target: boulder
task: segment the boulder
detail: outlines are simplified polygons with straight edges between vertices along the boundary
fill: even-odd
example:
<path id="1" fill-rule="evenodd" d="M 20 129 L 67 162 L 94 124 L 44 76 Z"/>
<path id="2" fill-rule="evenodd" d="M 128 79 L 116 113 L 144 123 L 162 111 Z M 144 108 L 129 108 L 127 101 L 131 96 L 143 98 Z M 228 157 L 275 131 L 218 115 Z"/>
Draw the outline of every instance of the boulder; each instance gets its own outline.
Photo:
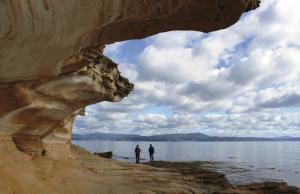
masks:
<path id="1" fill-rule="evenodd" d="M 96 152 L 93 154 L 104 158 L 106 158 L 111 159 L 113 155 L 112 151 L 108 151 L 110 152 L 101 152 L 103 153 Z"/>

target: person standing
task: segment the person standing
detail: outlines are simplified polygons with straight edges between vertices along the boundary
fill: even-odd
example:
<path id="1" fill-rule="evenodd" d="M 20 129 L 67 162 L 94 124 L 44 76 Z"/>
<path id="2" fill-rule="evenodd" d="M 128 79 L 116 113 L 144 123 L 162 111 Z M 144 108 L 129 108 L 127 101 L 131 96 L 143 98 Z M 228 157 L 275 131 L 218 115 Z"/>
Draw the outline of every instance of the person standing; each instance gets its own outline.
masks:
<path id="1" fill-rule="evenodd" d="M 153 158 L 154 152 L 154 148 L 151 143 L 150 146 L 148 150 L 149 150 L 150 160 L 151 163 L 155 162 L 154 161 L 154 156 Z"/>
<path id="2" fill-rule="evenodd" d="M 136 145 L 135 151 L 136 159 L 136 164 L 139 164 L 140 156 L 141 148 L 140 150 L 139 145 Z"/>

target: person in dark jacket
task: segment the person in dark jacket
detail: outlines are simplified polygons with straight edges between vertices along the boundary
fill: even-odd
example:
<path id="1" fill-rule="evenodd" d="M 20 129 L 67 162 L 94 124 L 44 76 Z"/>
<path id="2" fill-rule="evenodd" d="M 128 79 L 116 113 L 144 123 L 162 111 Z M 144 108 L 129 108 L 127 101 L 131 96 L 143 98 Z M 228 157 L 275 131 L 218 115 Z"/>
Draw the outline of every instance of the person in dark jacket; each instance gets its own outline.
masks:
<path id="1" fill-rule="evenodd" d="M 139 164 L 140 156 L 141 148 L 140 150 L 139 145 L 136 145 L 135 151 L 136 159 L 136 164 Z"/>
<path id="2" fill-rule="evenodd" d="M 155 150 L 154 152 L 154 148 L 151 143 L 150 146 L 148 150 L 149 150 L 150 160 L 151 163 L 155 162 L 154 161 L 154 157 L 153 157 Z"/>

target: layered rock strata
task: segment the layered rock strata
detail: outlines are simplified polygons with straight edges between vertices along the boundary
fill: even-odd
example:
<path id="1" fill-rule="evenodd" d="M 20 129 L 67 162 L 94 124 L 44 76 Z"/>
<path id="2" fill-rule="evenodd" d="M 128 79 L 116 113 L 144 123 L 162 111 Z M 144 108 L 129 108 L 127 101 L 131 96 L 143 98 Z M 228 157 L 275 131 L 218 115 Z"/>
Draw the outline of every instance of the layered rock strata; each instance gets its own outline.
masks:
<path id="1" fill-rule="evenodd" d="M 38 80 L 28 81 L 24 84 L 18 83 L 8 83 L 4 86 L 8 88 L 19 89 L 22 93 L 6 99 L 5 104 L 10 105 L 7 109 L 17 103 L 18 108 L 12 111 L 7 114 L 3 114 L 0 120 L 1 129 L 0 133 L 10 134 L 18 149 L 33 156 L 39 156 L 45 153 L 43 142 L 54 143 L 68 143 L 71 138 L 73 121 L 78 114 L 84 114 L 84 107 L 97 102 L 106 101 L 116 102 L 128 95 L 133 88 L 133 84 L 129 83 L 129 81 L 121 76 L 116 64 L 106 57 L 102 55 L 102 47 L 87 48 L 78 55 L 68 58 L 64 63 L 61 72 L 57 77 Z M 23 102 L 25 98 L 27 102 Z"/>
<path id="2" fill-rule="evenodd" d="M 2 0 L 0 3 L 0 19 L 1 23 L 0 30 L 0 82 L 5 83 L 17 81 L 40 79 L 48 77 L 55 77 L 59 75 L 65 59 L 70 56 L 76 55 L 84 48 L 95 46 L 101 44 L 108 44 L 124 40 L 142 38 L 161 32 L 173 30 L 192 30 L 208 32 L 226 28 L 238 21 L 242 13 L 256 8 L 259 4 L 259 0 L 143 0 L 75 0 L 71 1 L 67 0 L 30 0 L 26 1 L 20 0 Z"/>
<path id="3" fill-rule="evenodd" d="M 0 4 L 0 109 L 0 134 L 11 135 L 18 149 L 32 155 L 42 155 L 45 151 L 42 140 L 48 141 L 70 140 L 73 121 L 76 115 L 84 112 L 84 107 L 90 104 L 103 101 L 118 101 L 129 94 L 133 87 L 126 79 L 122 77 L 117 69 L 117 65 L 102 55 L 103 47 L 102 45 L 124 40 L 142 38 L 161 32 L 172 30 L 194 30 L 208 32 L 225 28 L 235 23 L 244 12 L 257 8 L 260 0 L 139 0 L 88 0 L 44 0 L 40 1 L 32 0 L 2 0 Z"/>

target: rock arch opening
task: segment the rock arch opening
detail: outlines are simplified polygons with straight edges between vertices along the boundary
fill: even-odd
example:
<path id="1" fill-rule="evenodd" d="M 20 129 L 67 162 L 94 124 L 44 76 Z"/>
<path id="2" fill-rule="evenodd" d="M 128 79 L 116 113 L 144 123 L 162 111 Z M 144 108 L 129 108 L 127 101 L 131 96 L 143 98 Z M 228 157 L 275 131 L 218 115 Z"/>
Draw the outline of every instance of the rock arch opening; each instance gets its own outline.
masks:
<path id="1" fill-rule="evenodd" d="M 119 101 L 133 89 L 133 85 L 120 75 L 115 63 L 102 55 L 103 44 L 107 44 L 123 40 L 141 38 L 160 32 L 175 30 L 194 30 L 207 32 L 225 28 L 235 23 L 245 11 L 257 8 L 259 0 L 241 0 L 233 4 L 230 0 L 219 1 L 199 0 L 174 1 L 170 0 L 153 3 L 146 1 L 137 2 L 132 0 L 116 2 L 112 1 L 99 1 L 83 2 L 79 0 L 72 3 L 65 1 L 63 8 L 61 2 L 52 1 L 45 6 L 42 1 L 30 5 L 26 2 L 14 1 L 10 3 L 6 2 L 0 9 L 0 18 L 4 18 L 0 32 L 1 53 L 0 64 L 0 97 L 0 120 L 1 134 L 11 136 L 20 150 L 31 155 L 41 155 L 44 151 L 43 140 L 55 142 L 60 139 L 70 140 L 71 128 L 75 115 L 79 114 L 86 105 L 95 103 L 103 100 L 112 101 Z M 84 13 L 81 9 L 90 11 Z"/>

